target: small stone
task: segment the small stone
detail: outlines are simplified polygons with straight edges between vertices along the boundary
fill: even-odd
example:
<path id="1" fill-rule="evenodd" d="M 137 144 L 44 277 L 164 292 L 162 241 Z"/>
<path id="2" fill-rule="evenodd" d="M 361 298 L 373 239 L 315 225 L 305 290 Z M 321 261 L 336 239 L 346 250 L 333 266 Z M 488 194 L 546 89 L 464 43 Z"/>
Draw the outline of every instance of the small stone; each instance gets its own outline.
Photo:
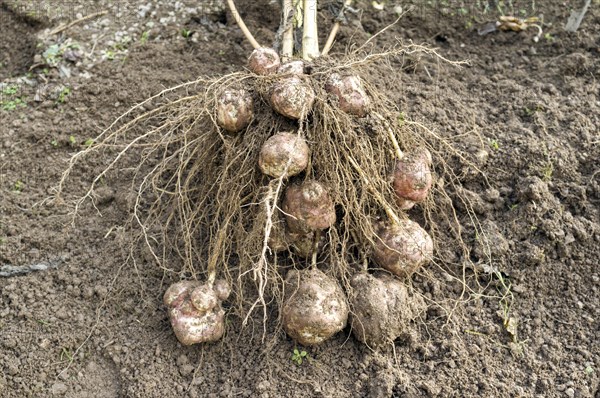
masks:
<path id="1" fill-rule="evenodd" d="M 66 384 L 58 382 L 52 385 L 51 390 L 53 395 L 63 395 L 67 392 L 68 388 L 67 388 Z"/>
<path id="2" fill-rule="evenodd" d="M 181 354 L 177 359 L 176 362 L 178 366 L 182 366 L 188 364 L 189 362 L 189 360 L 185 354 Z"/>
<path id="3" fill-rule="evenodd" d="M 19 369 L 17 365 L 14 363 L 9 363 L 7 367 L 7 372 L 10 376 L 14 376 L 18 374 L 19 373 Z"/>
<path id="4" fill-rule="evenodd" d="M 565 390 L 565 394 L 570 398 L 574 398 L 575 394 L 575 390 L 572 388 L 568 388 Z"/>
<path id="5" fill-rule="evenodd" d="M 474 154 L 475 159 L 478 165 L 482 166 L 486 164 L 489 158 L 489 152 L 483 149 L 478 149 Z"/>
<path id="6" fill-rule="evenodd" d="M 270 387 L 270 382 L 266 380 L 259 382 L 256 388 L 259 392 L 263 392 L 267 391 Z"/>
<path id="7" fill-rule="evenodd" d="M 184 365 L 179 368 L 180 374 L 184 377 L 185 377 L 193 373 L 195 369 L 194 366 L 190 365 L 191 364 L 187 364 L 185 365 Z"/>
<path id="8" fill-rule="evenodd" d="M 94 289 L 96 294 L 101 298 L 105 298 L 108 293 L 108 289 L 104 286 L 100 285 L 96 285 Z"/>
<path id="9" fill-rule="evenodd" d="M 484 199 L 488 201 L 489 202 L 494 202 L 500 198 L 500 192 L 496 189 L 492 188 L 488 188 L 484 193 Z"/>
<path id="10" fill-rule="evenodd" d="M 513 292 L 521 294 L 526 292 L 526 288 L 522 285 L 513 285 L 512 289 L 513 291 Z"/>

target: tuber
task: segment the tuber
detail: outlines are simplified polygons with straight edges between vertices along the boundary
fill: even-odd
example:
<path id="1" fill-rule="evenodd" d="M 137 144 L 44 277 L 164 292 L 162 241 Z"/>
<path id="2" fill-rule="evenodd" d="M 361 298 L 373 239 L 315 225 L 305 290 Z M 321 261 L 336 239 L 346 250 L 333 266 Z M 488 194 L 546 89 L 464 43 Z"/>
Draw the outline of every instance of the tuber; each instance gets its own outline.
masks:
<path id="1" fill-rule="evenodd" d="M 271 105 L 276 112 L 288 118 L 297 120 L 305 118 L 312 108 L 315 100 L 315 93 L 312 87 L 306 78 L 301 76 L 294 75 L 283 77 L 273 85 L 270 100 Z"/>
<path id="2" fill-rule="evenodd" d="M 341 287 L 337 281 L 317 269 L 299 271 L 295 270 L 289 271 L 286 280 L 286 295 L 282 310 L 282 317 L 283 327 L 288 335 L 303 345 L 314 345 L 323 342 L 340 331 L 346 326 L 348 317 L 348 307 L 347 300 Z"/>
<path id="3" fill-rule="evenodd" d="M 252 97 L 248 91 L 242 89 L 238 90 L 225 90 L 219 97 L 217 105 L 217 122 L 222 128 L 229 132 L 237 132 L 247 127 L 251 122 L 253 118 L 253 101 Z"/>
<path id="4" fill-rule="evenodd" d="M 203 342 L 213 342 L 219 340 L 223 335 L 225 330 L 224 313 L 221 304 L 230 295 L 230 286 L 223 280 L 218 280 L 212 287 L 197 281 L 184 281 L 176 283 L 170 286 L 165 293 L 163 301 L 167 307 L 171 324 L 177 338 L 184 346 Z"/>
<path id="5" fill-rule="evenodd" d="M 273 49 L 265 47 L 260 47 L 255 49 L 254 49 L 249 58 L 248 62 L 248 66 L 251 71 L 259 75 L 267 75 L 276 73 L 279 68 L 281 63 L 280 58 L 277 52 Z"/>
<path id="6" fill-rule="evenodd" d="M 400 207 L 405 210 L 409 209 L 417 202 L 423 201 L 426 197 L 432 185 L 432 175 L 430 167 L 432 163 L 431 153 L 425 148 L 420 148 L 397 161 L 394 173 L 393 187 L 397 197 L 397 202 Z"/>
<path id="7" fill-rule="evenodd" d="M 302 60 L 294 60 L 283 64 L 279 67 L 277 73 L 282 74 L 301 75 L 305 74 L 305 62 Z"/>
<path id="8" fill-rule="evenodd" d="M 351 310 L 350 322 L 353 335 L 360 341 L 372 347 L 377 347 L 393 341 L 404 333 L 409 322 L 425 309 L 425 304 L 422 298 L 418 296 L 410 296 L 405 285 L 391 276 L 386 274 L 374 276 L 366 273 L 362 273 L 354 276 L 351 280 L 352 291 L 349 298 Z"/>
<path id="9" fill-rule="evenodd" d="M 304 138 L 297 134 L 286 132 L 282 132 L 274 135 L 265 142 L 262 147 L 259 156 L 259 167 L 264 174 L 277 178 L 294 176 L 305 170 L 309 162 L 309 148 Z"/>
<path id="10" fill-rule="evenodd" d="M 345 112 L 360 117 L 364 117 L 368 112 L 370 104 L 370 99 L 362 87 L 361 81 L 359 77 L 354 75 L 348 75 L 342 76 L 338 73 L 334 73 L 329 76 L 325 86 L 326 91 L 334 95 L 337 100 L 339 108 Z"/>
<path id="11" fill-rule="evenodd" d="M 327 229 L 335 223 L 336 219 L 335 207 L 325 187 L 315 180 L 309 180 L 299 184 L 295 184 L 288 187 L 286 191 L 282 206 L 282 209 L 285 214 L 288 227 L 290 232 L 300 234 L 307 234 L 313 231 Z"/>
<path id="12" fill-rule="evenodd" d="M 374 260 L 383 268 L 400 277 L 409 277 L 422 266 L 429 262 L 433 254 L 433 242 L 428 233 L 415 222 L 408 220 L 400 220 L 399 224 L 390 224 L 392 225 L 380 224 L 376 229 L 376 241 L 374 247 Z"/>

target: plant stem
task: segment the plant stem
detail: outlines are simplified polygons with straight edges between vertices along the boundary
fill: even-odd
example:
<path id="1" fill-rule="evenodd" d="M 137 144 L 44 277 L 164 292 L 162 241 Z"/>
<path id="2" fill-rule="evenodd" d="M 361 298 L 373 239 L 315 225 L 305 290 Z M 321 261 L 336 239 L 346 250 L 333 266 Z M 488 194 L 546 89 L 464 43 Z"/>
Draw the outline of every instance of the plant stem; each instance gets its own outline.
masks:
<path id="1" fill-rule="evenodd" d="M 312 254 L 312 258 L 311 265 L 313 269 L 317 269 L 317 260 L 318 248 L 322 231 L 321 230 L 317 230 L 316 232 L 315 230 L 313 237 Z"/>
<path id="2" fill-rule="evenodd" d="M 251 33 L 248 29 L 240 15 L 233 1 L 234 0 L 227 0 L 227 3 L 232 14 L 236 22 L 242 31 L 247 40 L 248 40 L 255 49 L 261 47 L 259 43 L 255 39 Z"/>
<path id="3" fill-rule="evenodd" d="M 281 55 L 283 60 L 286 61 L 293 57 L 294 41 L 293 35 L 294 25 L 292 19 L 293 11 L 293 7 L 292 0 L 283 0 L 283 25 L 284 29 L 282 40 L 282 50 Z"/>
<path id="4" fill-rule="evenodd" d="M 303 21 L 304 25 L 302 43 L 302 57 L 306 60 L 310 60 L 319 56 L 318 34 L 317 23 L 317 0 L 304 0 L 304 16 Z"/>
<path id="5" fill-rule="evenodd" d="M 373 111 L 373 115 L 379 119 L 380 121 L 386 125 L 386 130 L 388 131 L 388 135 L 396 153 L 396 155 L 399 160 L 404 158 L 404 154 L 400 147 L 398 142 L 395 136 L 394 132 L 389 125 L 385 118 L 378 113 Z"/>
<path id="6" fill-rule="evenodd" d="M 329 35 L 325 45 L 321 53 L 322 56 L 327 55 L 332 47 L 334 40 L 338 32 L 340 25 L 340 19 L 345 9 L 351 5 L 352 0 L 346 0 L 343 5 Z"/>

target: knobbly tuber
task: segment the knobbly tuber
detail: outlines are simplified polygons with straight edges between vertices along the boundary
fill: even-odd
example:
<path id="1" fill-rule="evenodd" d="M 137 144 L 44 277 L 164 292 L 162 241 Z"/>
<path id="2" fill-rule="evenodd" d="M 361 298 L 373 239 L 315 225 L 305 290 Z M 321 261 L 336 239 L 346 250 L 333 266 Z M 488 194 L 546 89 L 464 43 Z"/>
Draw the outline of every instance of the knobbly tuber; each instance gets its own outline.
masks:
<path id="1" fill-rule="evenodd" d="M 219 125 L 227 131 L 232 133 L 237 132 L 247 127 L 251 122 L 253 118 L 253 101 L 252 97 L 248 91 L 241 89 L 239 90 L 226 90 L 220 95 L 217 106 L 217 121 Z"/>
<path id="2" fill-rule="evenodd" d="M 354 275 L 351 281 L 352 290 L 349 299 L 352 312 L 350 318 L 350 322 L 354 336 L 360 341 L 372 347 L 376 347 L 392 342 L 406 332 L 407 324 L 426 308 L 422 297 L 409 295 L 407 287 L 401 282 L 389 275 L 383 274 L 375 276 L 364 273 Z"/>
<path id="3" fill-rule="evenodd" d="M 327 80 L 325 88 L 330 93 L 334 95 L 337 100 L 339 108 L 344 112 L 360 117 L 364 117 L 368 112 L 370 104 L 370 100 L 363 88 L 360 78 L 354 75 L 347 75 L 343 76 L 337 73 L 332 73 Z"/>
<path id="4" fill-rule="evenodd" d="M 230 288 L 226 281 L 218 280 L 212 287 L 207 284 L 196 281 L 184 281 L 173 284 L 166 291 L 164 297 L 164 303 L 168 308 L 169 318 L 176 337 L 182 344 L 187 345 L 205 342 L 213 342 L 219 340 L 223 335 L 225 330 L 224 313 L 221 304 L 230 295 Z"/>
<path id="5" fill-rule="evenodd" d="M 301 234 L 307 234 L 313 231 L 327 229 L 335 223 L 336 219 L 336 215 L 334 205 L 327 191 L 323 185 L 314 180 L 309 180 L 299 184 L 295 184 L 288 187 L 285 194 L 282 209 L 285 214 L 288 227 L 290 232 Z"/>
<path id="6" fill-rule="evenodd" d="M 409 209 L 417 202 L 423 201 L 426 197 L 432 185 L 432 175 L 431 170 L 432 158 L 430 152 L 425 148 L 421 148 L 408 154 L 403 158 L 397 161 L 394 176 L 393 186 L 397 197 L 397 201 L 400 207 L 405 210 Z"/>
<path id="7" fill-rule="evenodd" d="M 306 345 L 320 344 L 340 331 L 346 326 L 348 317 L 348 306 L 346 297 L 338 282 L 317 269 L 311 269 L 301 271 L 293 270 L 289 272 L 286 278 L 286 296 L 282 310 L 282 317 L 283 327 L 287 334 L 301 344 Z"/>
<path id="8" fill-rule="evenodd" d="M 248 66 L 251 71 L 259 75 L 267 75 L 276 73 L 279 68 L 281 64 L 280 58 L 278 54 L 274 49 L 265 47 L 259 47 L 254 50 L 251 54 L 248 61 Z"/>
<path id="9" fill-rule="evenodd" d="M 305 170 L 309 162 L 310 151 L 305 139 L 297 134 L 286 132 L 282 132 L 274 135 L 265 142 L 262 147 L 259 156 L 259 167 L 264 174 L 277 178 L 294 176 Z"/>
<path id="10" fill-rule="evenodd" d="M 433 253 L 433 241 L 429 234 L 415 222 L 407 219 L 405 220 L 400 220 L 398 224 L 379 224 L 376 229 L 376 240 L 374 248 L 374 260 L 383 268 L 400 277 L 409 277 L 416 271 L 431 260 Z"/>
<path id="11" fill-rule="evenodd" d="M 271 93 L 270 102 L 273 109 L 278 113 L 288 118 L 297 120 L 305 118 L 312 109 L 315 99 L 315 93 L 308 80 L 304 77 L 296 75 L 283 77 L 274 84 Z"/>
<path id="12" fill-rule="evenodd" d="M 282 74 L 302 75 L 305 74 L 305 62 L 302 60 L 293 60 L 281 65 L 278 69 L 277 73 Z"/>

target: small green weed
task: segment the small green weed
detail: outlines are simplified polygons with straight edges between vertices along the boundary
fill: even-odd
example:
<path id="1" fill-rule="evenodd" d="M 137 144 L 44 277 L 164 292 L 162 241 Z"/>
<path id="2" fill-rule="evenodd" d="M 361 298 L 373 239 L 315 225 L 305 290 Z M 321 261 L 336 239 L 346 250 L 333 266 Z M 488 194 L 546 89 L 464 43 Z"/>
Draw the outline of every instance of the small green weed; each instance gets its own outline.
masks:
<path id="1" fill-rule="evenodd" d="M 61 54 L 61 49 L 59 45 L 58 44 L 54 44 L 49 47 L 43 52 L 42 56 L 46 64 L 53 67 L 57 66 L 60 60 Z"/>
<path id="2" fill-rule="evenodd" d="M 554 170 L 554 167 L 552 162 L 550 161 L 546 161 L 548 162 L 545 162 L 541 169 L 542 174 L 542 178 L 544 182 L 548 182 L 551 181 Z"/>
<path id="3" fill-rule="evenodd" d="M 59 93 L 58 95 L 57 102 L 58 103 L 63 104 L 61 103 L 65 103 L 68 96 L 71 92 L 71 89 L 68 87 L 63 87 Z"/>
<path id="4" fill-rule="evenodd" d="M 69 348 L 63 347 L 60 354 L 60 360 L 62 361 L 66 360 L 71 361 L 73 361 L 73 354 Z"/>
<path id="5" fill-rule="evenodd" d="M 114 60 L 116 56 L 116 53 L 112 50 L 106 50 L 104 54 L 106 58 L 106 59 L 110 60 Z"/>
<path id="6" fill-rule="evenodd" d="M 8 86 L 2 90 L 2 94 L 5 95 L 11 96 L 16 94 L 18 91 L 18 87 L 16 86 Z"/>
<path id="7" fill-rule="evenodd" d="M 7 101 L 0 101 L 0 105 L 2 109 L 3 110 L 8 111 L 12 111 L 19 107 L 26 107 L 27 105 L 25 101 L 20 98 L 15 98 L 15 99 Z"/>
<path id="8" fill-rule="evenodd" d="M 192 36 L 194 32 L 190 30 L 183 28 L 180 33 L 183 38 L 188 39 Z"/>
<path id="9" fill-rule="evenodd" d="M 18 180 L 14 183 L 13 188 L 13 192 L 19 193 L 22 192 L 23 189 L 25 185 L 22 181 Z"/>
<path id="10" fill-rule="evenodd" d="M 74 137 L 76 136 L 70 135 L 68 140 L 69 144 L 69 145 L 73 146 L 77 145 L 77 139 Z"/>
<path id="11" fill-rule="evenodd" d="M 594 373 L 594 368 L 591 366 L 587 366 L 585 369 L 585 371 L 586 375 L 590 376 L 591 375 Z"/>
<path id="12" fill-rule="evenodd" d="M 303 351 L 300 351 L 296 348 L 294 348 L 292 357 L 292 361 L 296 363 L 297 365 L 301 365 L 302 364 L 304 360 L 308 359 L 308 355 L 306 351 L 302 350 Z"/>
<path id="13" fill-rule="evenodd" d="M 149 31 L 144 31 L 141 36 L 140 39 L 140 44 L 143 45 L 148 42 L 149 36 Z"/>
<path id="14" fill-rule="evenodd" d="M 490 147 L 495 150 L 499 150 L 500 146 L 500 144 L 498 140 L 496 139 L 490 139 L 489 142 Z"/>
<path id="15" fill-rule="evenodd" d="M 5 111 L 10 111 L 14 110 L 19 107 L 24 107 L 28 104 L 20 97 L 15 97 L 19 90 L 18 86 L 11 85 L 4 88 L 0 93 L 0 108 Z"/>

